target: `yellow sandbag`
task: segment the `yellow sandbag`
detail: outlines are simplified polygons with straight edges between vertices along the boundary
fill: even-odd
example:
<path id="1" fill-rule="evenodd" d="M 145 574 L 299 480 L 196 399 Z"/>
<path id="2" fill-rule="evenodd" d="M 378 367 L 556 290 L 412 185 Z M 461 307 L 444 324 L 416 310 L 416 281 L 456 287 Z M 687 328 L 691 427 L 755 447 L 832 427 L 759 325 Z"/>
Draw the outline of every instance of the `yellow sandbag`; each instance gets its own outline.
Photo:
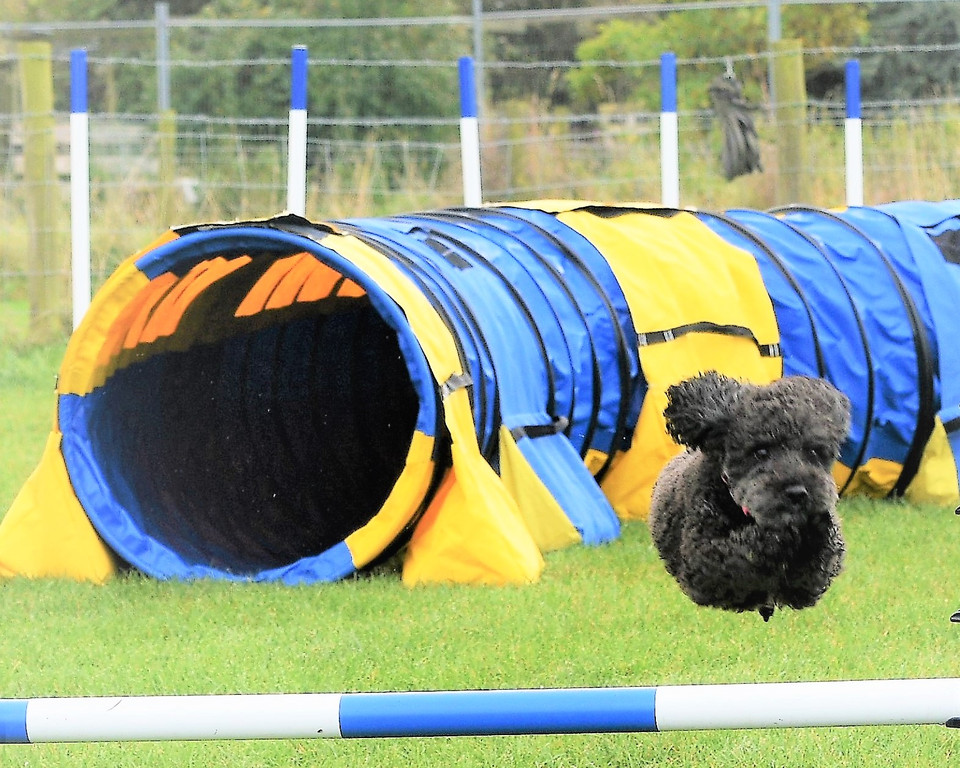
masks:
<path id="1" fill-rule="evenodd" d="M 905 499 L 915 503 L 929 503 L 953 506 L 960 502 L 960 489 L 957 476 L 957 463 L 952 450 L 942 421 L 937 416 L 934 428 L 925 448 L 917 473 L 905 491 Z"/>
<path id="2" fill-rule="evenodd" d="M 555 499 L 531 467 L 517 445 L 508 428 L 500 426 L 500 476 L 516 503 L 525 525 L 541 552 L 548 552 L 581 542 L 582 537 Z"/>
<path id="3" fill-rule="evenodd" d="M 103 583 L 116 573 L 117 567 L 113 554 L 96 533 L 74 493 L 60 449 L 62 435 L 55 430 L 48 437 L 40 462 L 20 491 L 0 525 L 0 576 L 55 577 Z"/>
<path id="4" fill-rule="evenodd" d="M 451 393 L 445 404 L 453 439 L 453 465 L 430 507 L 414 531 L 403 564 L 403 582 L 408 585 L 431 583 L 521 584 L 537 581 L 544 565 L 542 556 L 520 515 L 515 502 L 498 476 L 474 449 L 472 423 L 465 390 Z"/>

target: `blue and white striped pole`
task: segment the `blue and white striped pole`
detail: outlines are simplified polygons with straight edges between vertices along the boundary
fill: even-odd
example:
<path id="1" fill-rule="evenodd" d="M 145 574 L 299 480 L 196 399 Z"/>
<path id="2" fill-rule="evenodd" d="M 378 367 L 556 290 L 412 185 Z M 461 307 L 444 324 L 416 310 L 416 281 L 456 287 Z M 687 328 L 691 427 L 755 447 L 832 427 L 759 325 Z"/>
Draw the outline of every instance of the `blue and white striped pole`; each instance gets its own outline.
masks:
<path id="1" fill-rule="evenodd" d="M 860 79 L 860 65 L 858 60 L 848 60 L 845 67 L 846 112 L 845 125 L 845 157 L 846 201 L 848 206 L 862 206 L 864 199 L 862 129 Z"/>
<path id="2" fill-rule="evenodd" d="M 306 46 L 293 46 L 291 54 L 291 96 L 289 118 L 288 153 L 287 210 L 304 217 L 306 205 L 306 162 L 307 140 L 307 86 L 308 52 Z"/>
<path id="3" fill-rule="evenodd" d="M 90 252 L 90 234 L 91 230 L 90 207 L 89 138 L 87 67 L 86 51 L 82 49 L 73 49 L 70 56 L 71 91 L 70 138 L 71 238 L 72 318 L 73 329 L 78 327 L 89 306 L 91 299 Z"/>
<path id="4" fill-rule="evenodd" d="M 0 743 L 317 738 L 360 738 L 649 732 L 657 731 L 940 724 L 957 728 L 960 723 L 960 679 L 926 679 L 607 688 L 380 693 L 106 697 L 0 700 Z"/>
<path id="5" fill-rule="evenodd" d="M 661 95 L 660 134 L 661 162 L 661 201 L 665 207 L 679 207 L 680 194 L 679 185 L 679 150 L 677 104 L 677 80 L 676 57 L 673 51 L 661 54 Z"/>
<path id="6" fill-rule="evenodd" d="M 460 124 L 461 154 L 464 205 L 470 207 L 480 206 L 482 202 L 482 190 L 479 131 L 476 84 L 473 59 L 467 55 L 459 59 L 458 64 L 461 113 Z"/>

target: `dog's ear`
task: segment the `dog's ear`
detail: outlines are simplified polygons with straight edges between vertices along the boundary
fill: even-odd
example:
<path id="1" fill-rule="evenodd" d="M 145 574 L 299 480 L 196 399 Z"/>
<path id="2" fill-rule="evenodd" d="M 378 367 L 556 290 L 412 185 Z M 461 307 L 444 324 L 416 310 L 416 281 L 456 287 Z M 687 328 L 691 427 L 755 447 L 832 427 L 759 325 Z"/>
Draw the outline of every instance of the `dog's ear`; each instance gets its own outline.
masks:
<path id="1" fill-rule="evenodd" d="M 709 448 L 712 441 L 722 440 L 730 422 L 732 407 L 740 393 L 742 386 L 738 381 L 715 372 L 707 372 L 670 386 L 667 390 L 668 404 L 664 412 L 668 432 L 677 443 L 693 448 Z"/>
<path id="2" fill-rule="evenodd" d="M 830 426 L 833 437 L 838 444 L 842 443 L 849 433 L 851 421 L 851 402 L 847 396 L 827 381 L 822 379 L 814 379 L 812 385 L 814 389 L 813 406 L 822 417 L 822 421 Z"/>

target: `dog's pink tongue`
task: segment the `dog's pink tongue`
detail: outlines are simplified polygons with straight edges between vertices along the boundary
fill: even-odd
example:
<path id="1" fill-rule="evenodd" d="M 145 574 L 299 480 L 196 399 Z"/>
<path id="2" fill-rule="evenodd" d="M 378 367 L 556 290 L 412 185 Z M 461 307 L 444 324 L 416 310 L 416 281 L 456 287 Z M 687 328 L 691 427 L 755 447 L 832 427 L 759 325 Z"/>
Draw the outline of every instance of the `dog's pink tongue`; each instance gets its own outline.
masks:
<path id="1" fill-rule="evenodd" d="M 744 515 L 750 517 L 751 515 L 750 510 L 745 506 L 741 506 L 742 512 L 743 510 Z"/>

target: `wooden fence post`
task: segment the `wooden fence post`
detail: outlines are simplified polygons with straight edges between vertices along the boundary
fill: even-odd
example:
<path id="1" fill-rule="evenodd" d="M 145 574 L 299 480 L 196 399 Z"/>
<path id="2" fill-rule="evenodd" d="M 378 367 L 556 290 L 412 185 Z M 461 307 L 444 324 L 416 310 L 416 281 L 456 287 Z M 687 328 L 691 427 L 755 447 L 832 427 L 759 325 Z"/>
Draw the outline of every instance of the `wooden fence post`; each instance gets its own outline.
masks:
<path id="1" fill-rule="evenodd" d="M 69 326 L 66 297 L 69 287 L 64 255 L 58 252 L 55 228 L 59 211 L 55 165 L 56 142 L 54 112 L 52 64 L 52 47 L 50 41 L 33 38 L 17 41 L 23 118 L 24 183 L 29 232 L 27 262 L 31 341 L 41 343 L 53 340 Z"/>
<path id="2" fill-rule="evenodd" d="M 177 124 L 176 113 L 172 110 L 166 110 L 160 114 L 158 127 L 159 165 L 158 173 L 160 187 L 158 193 L 157 204 L 158 218 L 163 225 L 170 225 L 174 214 L 174 183 L 176 176 L 176 138 Z"/>
<path id="3" fill-rule="evenodd" d="M 806 94 L 801 41 L 797 39 L 777 40 L 772 45 L 774 60 L 774 92 L 776 96 L 775 113 L 777 136 L 778 171 L 776 192 L 778 204 L 810 202 L 805 199 L 806 178 L 808 174 L 808 160 L 806 148 Z"/>

